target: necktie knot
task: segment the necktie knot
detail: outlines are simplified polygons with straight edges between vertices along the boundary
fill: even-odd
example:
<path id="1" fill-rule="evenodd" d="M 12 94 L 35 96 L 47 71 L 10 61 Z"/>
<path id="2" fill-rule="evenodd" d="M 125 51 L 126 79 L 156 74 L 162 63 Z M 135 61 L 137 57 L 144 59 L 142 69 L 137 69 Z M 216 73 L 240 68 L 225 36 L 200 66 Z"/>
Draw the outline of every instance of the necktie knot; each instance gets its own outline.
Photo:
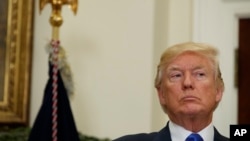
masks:
<path id="1" fill-rule="evenodd" d="M 202 137 L 198 134 L 197 133 L 193 133 L 191 134 L 187 137 L 185 141 L 203 141 Z"/>

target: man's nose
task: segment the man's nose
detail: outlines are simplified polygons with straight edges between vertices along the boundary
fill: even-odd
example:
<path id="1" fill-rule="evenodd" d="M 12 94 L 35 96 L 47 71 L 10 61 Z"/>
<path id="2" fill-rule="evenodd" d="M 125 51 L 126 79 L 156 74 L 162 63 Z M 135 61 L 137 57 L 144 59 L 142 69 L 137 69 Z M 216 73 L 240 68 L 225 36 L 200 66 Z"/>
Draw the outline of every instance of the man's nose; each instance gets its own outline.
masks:
<path id="1" fill-rule="evenodd" d="M 193 89 L 194 88 L 193 85 L 193 80 L 191 74 L 187 74 L 189 73 L 185 74 L 183 81 L 183 89 Z"/>

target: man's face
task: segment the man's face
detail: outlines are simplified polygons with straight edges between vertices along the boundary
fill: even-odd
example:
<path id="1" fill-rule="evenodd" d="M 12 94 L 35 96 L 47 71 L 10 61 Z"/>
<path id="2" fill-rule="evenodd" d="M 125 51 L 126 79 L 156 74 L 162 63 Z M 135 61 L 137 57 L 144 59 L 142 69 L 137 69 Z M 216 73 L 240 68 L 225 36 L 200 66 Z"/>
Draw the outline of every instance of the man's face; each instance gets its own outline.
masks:
<path id="1" fill-rule="evenodd" d="M 180 55 L 172 61 L 167 67 L 164 73 L 162 87 L 158 89 L 158 93 L 161 105 L 163 105 L 166 109 L 166 111 L 170 117 L 173 116 L 194 116 L 198 115 L 207 116 L 211 116 L 217 102 L 221 101 L 222 94 L 222 90 L 216 87 L 214 69 L 213 69 L 211 61 L 201 55 L 191 52 L 187 52 Z"/>

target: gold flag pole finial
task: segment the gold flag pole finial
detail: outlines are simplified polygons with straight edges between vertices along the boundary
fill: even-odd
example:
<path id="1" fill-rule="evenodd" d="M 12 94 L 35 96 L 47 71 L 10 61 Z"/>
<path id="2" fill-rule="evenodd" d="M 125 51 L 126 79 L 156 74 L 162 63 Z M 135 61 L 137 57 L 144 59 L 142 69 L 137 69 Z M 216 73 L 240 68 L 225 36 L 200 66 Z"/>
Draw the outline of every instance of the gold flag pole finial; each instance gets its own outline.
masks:
<path id="1" fill-rule="evenodd" d="M 47 3 L 51 3 L 52 7 L 52 13 L 50 17 L 50 23 L 52 26 L 52 37 L 54 40 L 58 40 L 59 38 L 59 27 L 62 25 L 63 21 L 61 14 L 61 9 L 63 5 L 69 5 L 75 15 L 77 11 L 78 0 L 40 0 L 40 6 L 39 4 L 40 9 L 40 13 L 42 11 L 44 7 Z"/>

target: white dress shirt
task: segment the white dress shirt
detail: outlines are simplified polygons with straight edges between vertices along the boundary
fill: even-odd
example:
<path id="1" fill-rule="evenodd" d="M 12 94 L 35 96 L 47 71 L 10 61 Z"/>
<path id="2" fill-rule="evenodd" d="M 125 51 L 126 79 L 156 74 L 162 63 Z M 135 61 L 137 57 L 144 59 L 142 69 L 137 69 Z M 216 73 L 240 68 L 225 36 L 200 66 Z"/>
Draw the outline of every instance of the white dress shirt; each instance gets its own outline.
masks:
<path id="1" fill-rule="evenodd" d="M 184 128 L 176 124 L 171 121 L 169 121 L 169 125 L 170 133 L 172 141 L 185 141 L 185 140 L 192 132 L 187 130 Z M 214 129 L 212 124 L 211 122 L 208 126 L 199 132 L 198 133 L 203 139 L 205 141 L 213 141 L 214 139 Z"/>

